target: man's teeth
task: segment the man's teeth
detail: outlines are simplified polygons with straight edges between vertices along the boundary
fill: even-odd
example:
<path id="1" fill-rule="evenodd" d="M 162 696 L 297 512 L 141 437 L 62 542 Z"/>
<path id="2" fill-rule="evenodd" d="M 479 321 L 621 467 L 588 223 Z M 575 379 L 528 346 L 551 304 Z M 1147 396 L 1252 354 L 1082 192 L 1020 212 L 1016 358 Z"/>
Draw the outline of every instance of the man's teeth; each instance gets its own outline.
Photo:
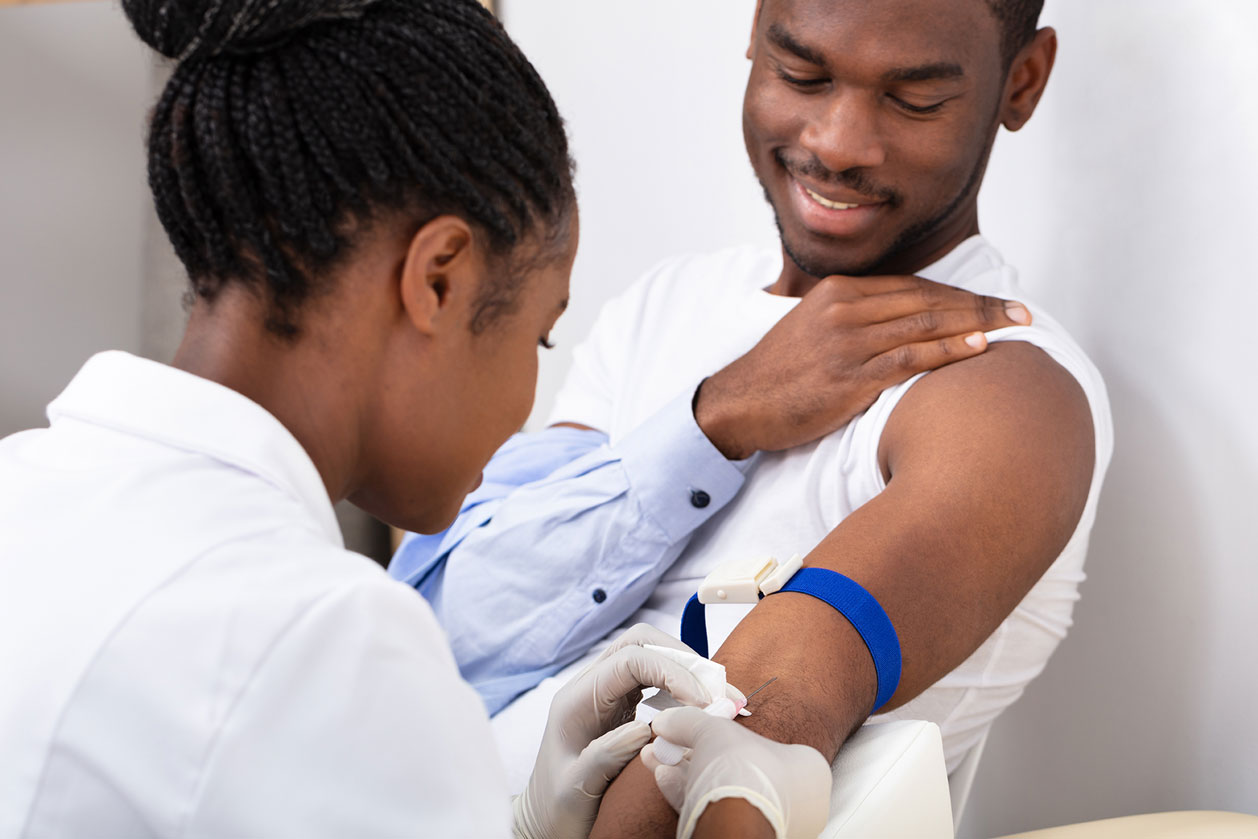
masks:
<path id="1" fill-rule="evenodd" d="M 858 204 L 849 204 L 841 203 L 829 200 L 805 187 L 805 190 L 811 198 L 824 207 L 836 210 L 848 210 L 862 206 Z"/>

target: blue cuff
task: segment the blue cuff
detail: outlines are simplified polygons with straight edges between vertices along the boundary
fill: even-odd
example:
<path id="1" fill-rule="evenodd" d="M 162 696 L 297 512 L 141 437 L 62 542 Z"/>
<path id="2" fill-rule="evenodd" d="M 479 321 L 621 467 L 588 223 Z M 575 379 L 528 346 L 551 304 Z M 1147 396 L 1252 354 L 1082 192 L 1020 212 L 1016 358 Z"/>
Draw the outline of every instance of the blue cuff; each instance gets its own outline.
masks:
<path id="1" fill-rule="evenodd" d="M 693 388 L 671 402 L 614 446 L 629 482 L 644 513 L 674 542 L 684 539 L 736 496 L 745 481 L 745 472 L 755 460 L 754 456 L 741 461 L 730 461 L 716 448 L 697 425 L 692 408 Z"/>
<path id="2" fill-rule="evenodd" d="M 820 599 L 842 614 L 856 630 L 866 645 L 874 664 L 877 680 L 877 693 L 872 713 L 877 713 L 893 696 L 898 688 L 902 670 L 902 655 L 898 636 L 889 617 L 875 598 L 859 584 L 844 575 L 828 569 L 807 567 L 797 572 L 777 593 L 801 593 Z"/>

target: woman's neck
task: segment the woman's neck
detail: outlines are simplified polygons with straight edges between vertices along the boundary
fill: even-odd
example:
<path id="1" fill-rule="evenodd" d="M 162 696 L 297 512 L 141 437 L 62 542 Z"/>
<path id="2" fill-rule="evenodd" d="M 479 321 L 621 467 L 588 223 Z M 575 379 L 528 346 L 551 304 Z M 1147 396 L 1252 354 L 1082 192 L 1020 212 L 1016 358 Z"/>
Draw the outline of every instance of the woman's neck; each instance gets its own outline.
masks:
<path id="1" fill-rule="evenodd" d="M 224 288 L 212 304 L 198 301 L 191 314 L 185 333 L 172 363 L 177 368 L 235 390 L 263 407 L 291 432 L 314 462 L 333 503 L 345 498 L 356 486 L 359 438 L 353 387 L 338 374 L 336 362 L 324 354 L 327 343 L 308 333 L 294 340 L 283 339 L 265 329 L 265 305 L 250 291 L 229 286 Z"/>

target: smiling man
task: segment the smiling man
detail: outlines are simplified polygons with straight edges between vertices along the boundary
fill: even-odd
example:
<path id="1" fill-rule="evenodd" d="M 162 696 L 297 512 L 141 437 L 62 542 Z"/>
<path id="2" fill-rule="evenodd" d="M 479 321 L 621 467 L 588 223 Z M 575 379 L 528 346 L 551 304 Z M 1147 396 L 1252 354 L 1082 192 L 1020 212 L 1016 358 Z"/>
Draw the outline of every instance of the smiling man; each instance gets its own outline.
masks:
<path id="1" fill-rule="evenodd" d="M 430 598 L 451 635 L 462 669 L 492 706 L 503 745 L 521 766 L 530 764 L 549 695 L 584 659 L 535 687 L 628 618 L 676 632 L 684 605 L 707 574 L 727 559 L 802 554 L 805 565 L 840 572 L 866 590 L 891 619 L 902 653 L 902 676 L 882 716 L 933 720 L 941 726 L 950 771 L 982 740 L 993 721 L 1041 670 L 1068 628 L 1113 437 L 1104 385 L 1086 356 L 1047 312 L 1021 298 L 1014 271 L 979 233 L 977 197 L 998 130 L 1019 130 L 1033 114 L 1055 62 L 1056 34 L 1038 27 L 1038 0 L 761 0 L 755 15 L 744 116 L 746 147 L 781 229 L 781 250 L 742 249 L 666 262 L 606 308 L 576 358 L 546 433 L 518 437 L 501 452 L 451 532 L 407 542 L 392 569 Z M 731 682 L 747 691 L 777 676 L 745 724 L 774 739 L 810 744 L 831 757 L 874 708 L 879 678 L 865 641 L 842 614 L 814 597 L 784 592 L 750 607 L 710 607 L 708 627 Z M 667 835 L 676 823 L 643 764 L 633 763 L 605 797 L 596 836 Z"/>

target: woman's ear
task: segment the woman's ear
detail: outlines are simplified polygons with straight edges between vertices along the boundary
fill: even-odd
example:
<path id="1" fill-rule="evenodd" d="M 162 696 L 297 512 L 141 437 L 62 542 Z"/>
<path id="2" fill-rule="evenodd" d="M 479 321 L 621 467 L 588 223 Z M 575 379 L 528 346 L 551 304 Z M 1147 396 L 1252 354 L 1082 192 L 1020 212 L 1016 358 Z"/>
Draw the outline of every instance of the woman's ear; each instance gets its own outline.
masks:
<path id="1" fill-rule="evenodd" d="M 432 334 L 448 323 L 464 324 L 467 320 L 466 309 L 474 298 L 479 282 L 479 257 L 475 246 L 476 238 L 469 224 L 459 216 L 443 215 L 425 224 L 412 238 L 401 270 L 400 287 L 402 304 L 407 316 L 418 331 L 424 334 Z"/>
<path id="2" fill-rule="evenodd" d="M 1007 82 L 1005 100 L 1001 117 L 1002 124 L 1010 131 L 1019 131 L 1032 116 L 1046 87 L 1054 65 L 1057 49 L 1057 34 L 1052 28 L 1040 29 L 1031 43 L 1024 47 L 1013 63 Z"/>

